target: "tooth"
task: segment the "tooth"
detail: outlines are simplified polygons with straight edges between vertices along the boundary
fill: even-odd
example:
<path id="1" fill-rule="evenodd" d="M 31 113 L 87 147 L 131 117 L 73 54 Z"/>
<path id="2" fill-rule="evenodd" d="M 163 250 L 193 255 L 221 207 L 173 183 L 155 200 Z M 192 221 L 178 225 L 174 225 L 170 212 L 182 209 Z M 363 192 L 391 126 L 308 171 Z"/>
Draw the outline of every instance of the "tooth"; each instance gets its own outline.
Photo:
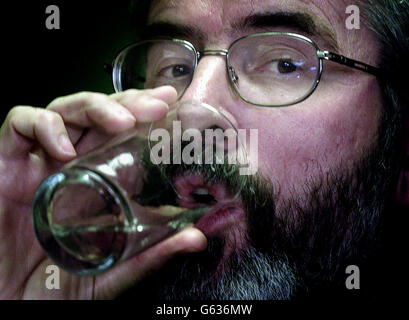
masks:
<path id="1" fill-rule="evenodd" d="M 199 195 L 205 195 L 209 194 L 209 191 L 208 190 L 203 188 L 200 188 L 195 190 L 194 189 L 193 193 Z"/>

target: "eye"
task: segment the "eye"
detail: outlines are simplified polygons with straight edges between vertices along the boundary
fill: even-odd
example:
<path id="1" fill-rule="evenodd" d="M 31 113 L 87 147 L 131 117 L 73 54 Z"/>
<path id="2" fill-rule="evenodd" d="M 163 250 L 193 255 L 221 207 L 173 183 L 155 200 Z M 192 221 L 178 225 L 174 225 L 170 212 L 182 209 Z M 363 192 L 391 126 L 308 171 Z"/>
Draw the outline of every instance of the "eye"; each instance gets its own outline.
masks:
<path id="1" fill-rule="evenodd" d="M 270 77 L 279 77 L 281 78 L 300 74 L 304 72 L 304 68 L 305 64 L 303 61 L 299 61 L 292 59 L 285 58 L 279 57 L 269 57 L 269 59 L 255 64 L 259 67 L 253 68 L 253 71 L 257 72 L 258 74 Z M 251 69 L 246 72 L 251 73 Z"/>
<path id="2" fill-rule="evenodd" d="M 276 62 L 276 67 L 279 73 L 283 74 L 295 72 L 297 68 L 297 65 L 292 62 L 288 60 L 281 60 Z"/>
<path id="3" fill-rule="evenodd" d="M 188 75 L 192 72 L 188 66 L 179 65 L 172 67 L 172 76 L 174 77 L 178 77 Z"/>
<path id="4" fill-rule="evenodd" d="M 159 76 L 167 78 L 178 78 L 186 76 L 191 74 L 192 71 L 190 67 L 186 65 L 172 65 L 164 68 L 160 70 L 158 74 Z"/>
<path id="5" fill-rule="evenodd" d="M 294 62 L 290 60 L 274 60 L 270 62 L 270 68 L 269 66 L 270 71 L 275 72 L 281 74 L 288 74 L 292 73 L 296 71 L 300 64 Z"/>

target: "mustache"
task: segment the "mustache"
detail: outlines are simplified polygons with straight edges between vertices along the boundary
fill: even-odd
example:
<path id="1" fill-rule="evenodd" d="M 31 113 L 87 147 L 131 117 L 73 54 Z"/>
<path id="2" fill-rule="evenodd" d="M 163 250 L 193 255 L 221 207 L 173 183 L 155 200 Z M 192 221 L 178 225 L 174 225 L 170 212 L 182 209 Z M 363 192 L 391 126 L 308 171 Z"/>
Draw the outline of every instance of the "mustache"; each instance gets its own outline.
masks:
<path id="1" fill-rule="evenodd" d="M 164 204 L 175 205 L 177 197 L 177 192 L 174 186 L 174 179 L 180 176 L 195 175 L 201 175 L 208 184 L 223 184 L 226 189 L 232 194 L 237 194 L 240 196 L 243 189 L 249 192 L 255 189 L 250 186 L 252 178 L 249 176 L 240 174 L 240 168 L 243 166 L 239 164 L 229 164 L 226 155 L 224 161 L 220 161 L 214 154 L 212 163 L 207 163 L 200 161 L 189 164 L 183 163 L 177 164 L 169 163 L 171 164 L 161 163 L 159 164 L 153 163 L 148 150 L 145 150 L 141 160 L 146 173 L 145 176 L 143 190 L 133 199 L 143 205 L 159 206 Z"/>
<path id="2" fill-rule="evenodd" d="M 147 174 L 145 179 L 144 188 L 138 197 L 138 202 L 143 205 L 157 206 L 166 205 L 177 205 L 178 194 L 172 182 L 175 177 L 192 174 L 198 174 L 203 176 L 205 181 L 210 184 L 221 184 L 232 194 L 236 194 L 241 200 L 245 214 L 246 220 L 248 241 L 258 248 L 271 251 L 271 244 L 276 242 L 276 234 L 283 234 L 275 231 L 273 235 L 268 232 L 259 232 L 267 227 L 275 229 L 275 226 L 281 225 L 276 218 L 276 202 L 274 189 L 273 185 L 258 174 L 252 175 L 240 175 L 239 169 L 239 165 L 230 164 L 226 161 L 220 164 L 215 162 L 211 165 L 194 163 L 190 164 L 154 164 L 151 160 L 147 151 L 142 158 L 143 164 L 147 170 Z"/>

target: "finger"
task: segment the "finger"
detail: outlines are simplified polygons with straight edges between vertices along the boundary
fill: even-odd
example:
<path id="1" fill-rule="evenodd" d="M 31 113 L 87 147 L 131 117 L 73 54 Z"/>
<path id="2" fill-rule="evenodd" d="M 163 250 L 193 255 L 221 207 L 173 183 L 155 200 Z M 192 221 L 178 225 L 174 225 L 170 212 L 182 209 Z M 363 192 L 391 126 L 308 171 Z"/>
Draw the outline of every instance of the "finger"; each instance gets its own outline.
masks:
<path id="1" fill-rule="evenodd" d="M 149 90 L 130 90 L 109 96 L 104 94 L 87 92 L 80 93 L 64 97 L 58 98 L 49 105 L 47 109 L 57 112 L 61 115 L 65 122 L 83 127 L 101 126 L 107 133 L 117 133 L 130 128 L 137 122 L 151 122 L 160 119 L 165 116 L 169 109 L 168 104 L 177 98 L 176 90 L 171 87 L 167 86 Z"/>
<path id="2" fill-rule="evenodd" d="M 4 155 L 9 156 L 19 155 L 28 151 L 37 143 L 52 157 L 60 161 L 68 161 L 75 157 L 76 153 L 73 146 L 70 141 L 63 121 L 60 115 L 54 112 L 48 110 L 26 106 L 20 106 L 14 108 L 10 111 L 0 132 L 0 149 Z"/>
<path id="3" fill-rule="evenodd" d="M 61 115 L 65 123 L 76 126 L 80 128 L 87 128 L 97 126 L 102 128 L 109 133 L 116 133 L 131 128 L 135 123 L 135 119 L 131 113 L 126 108 L 104 94 L 89 92 L 82 92 L 59 98 L 54 100 L 47 106 L 47 110 L 51 110 Z"/>
<path id="4" fill-rule="evenodd" d="M 136 256 L 115 268 L 107 274 L 96 278 L 94 295 L 96 299 L 109 299 L 113 298 L 123 291 L 132 286 L 136 282 L 146 276 L 146 274 L 160 267 L 172 257 L 178 254 L 196 252 L 204 250 L 207 245 L 207 240 L 202 232 L 195 228 L 187 228 L 168 239 L 158 244 Z"/>
<path id="5" fill-rule="evenodd" d="M 133 89 L 111 95 L 111 98 L 127 108 L 134 116 L 137 122 L 149 122 L 161 119 L 165 116 L 169 109 L 169 105 L 173 103 L 177 100 L 177 92 L 172 86 L 163 86 L 154 89 L 140 90 Z"/>

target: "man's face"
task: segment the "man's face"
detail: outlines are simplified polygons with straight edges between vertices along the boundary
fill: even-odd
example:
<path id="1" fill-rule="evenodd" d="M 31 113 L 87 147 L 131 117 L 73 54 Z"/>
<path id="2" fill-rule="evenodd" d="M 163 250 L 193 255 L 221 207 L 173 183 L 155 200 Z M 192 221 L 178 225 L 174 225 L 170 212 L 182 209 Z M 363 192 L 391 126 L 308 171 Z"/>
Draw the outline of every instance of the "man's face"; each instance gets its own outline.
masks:
<path id="1" fill-rule="evenodd" d="M 352 234 L 349 229 L 354 224 L 353 220 L 363 208 L 354 208 L 347 203 L 357 203 L 365 189 L 356 173 L 356 169 L 368 169 L 369 165 L 366 160 L 376 146 L 381 116 L 381 102 L 377 80 L 374 76 L 326 61 L 321 81 L 315 92 L 303 102 L 287 107 L 271 108 L 255 106 L 245 102 L 231 91 L 223 56 L 205 56 L 200 60 L 193 79 L 183 98 L 199 100 L 217 108 L 224 114 L 240 129 L 258 129 L 258 175 L 263 182 L 262 187 L 255 188 L 259 198 L 263 198 L 262 194 L 268 194 L 265 204 L 251 203 L 247 207 L 248 220 L 237 221 L 235 227 L 224 231 L 226 235 L 242 234 L 229 243 L 226 236 L 220 247 L 230 246 L 229 251 L 249 248 L 249 259 L 254 260 L 258 250 L 264 252 L 263 269 L 270 268 L 272 273 L 285 273 L 290 283 L 303 274 L 302 270 L 292 269 L 294 263 L 290 258 L 299 252 L 302 257 L 309 255 L 295 246 L 307 247 L 315 244 L 313 239 L 320 239 L 315 233 L 323 231 L 318 213 L 327 215 L 322 220 L 333 225 L 342 220 L 341 234 L 333 235 L 335 247 Z M 372 34 L 362 24 L 360 30 L 348 30 L 345 25 L 346 18 L 345 9 L 351 3 L 346 1 L 294 0 L 279 1 L 263 0 L 252 1 L 220 0 L 181 0 L 169 1 L 159 0 L 152 3 L 148 24 L 162 23 L 175 24 L 195 31 L 190 35 L 181 37 L 195 45 L 198 50 L 213 49 L 227 49 L 235 39 L 253 33 L 271 31 L 286 31 L 302 34 L 314 40 L 322 50 L 329 50 L 376 66 L 378 49 Z M 241 23 L 251 17 L 273 16 L 279 12 L 308 14 L 313 21 L 315 32 L 311 34 L 297 26 L 289 25 L 283 20 L 278 26 L 273 19 L 264 19 L 262 23 Z M 252 239 L 252 233 L 266 239 L 262 250 L 258 245 L 265 240 Z M 270 241 L 275 241 L 278 245 L 271 243 L 271 247 L 280 252 L 266 253 Z M 332 233 L 331 229 L 337 226 L 327 224 L 325 232 Z M 287 297 L 291 294 L 276 296 L 267 294 L 266 297 Z M 272 223 L 263 215 L 271 215 Z M 249 194 L 245 201 L 253 201 Z M 343 188 L 349 189 L 341 196 Z M 280 262 L 268 264 L 275 259 Z M 257 221 L 257 214 L 263 223 Z M 332 249 L 325 248 L 327 254 Z M 286 286 L 286 282 L 278 285 Z"/>
<path id="2" fill-rule="evenodd" d="M 359 71 L 325 62 L 322 80 L 314 94 L 306 100 L 290 107 L 274 108 L 264 108 L 251 105 L 243 101 L 231 92 L 226 72 L 224 57 L 207 56 L 200 61 L 192 83 L 184 96 L 204 102 L 214 106 L 227 116 L 240 128 L 257 128 L 259 133 L 259 173 L 274 185 L 280 186 L 280 196 L 284 199 L 299 195 L 307 180 L 314 180 L 323 174 L 350 168 L 375 141 L 381 108 L 376 78 Z M 227 49 L 235 39 L 255 32 L 276 31 L 289 31 L 300 33 L 289 26 L 281 26 L 267 25 L 263 27 L 243 26 L 234 29 L 244 18 L 261 14 L 273 14 L 280 11 L 307 13 L 313 18 L 318 33 L 322 30 L 323 36 L 304 34 L 314 39 L 322 50 L 330 49 L 344 55 L 370 63 L 375 64 L 376 45 L 370 33 L 365 29 L 350 31 L 345 26 L 346 15 L 344 10 L 348 4 L 340 1 L 192 1 L 154 1 L 150 14 L 149 23 L 166 22 L 192 28 L 198 31 L 196 37 L 186 38 L 201 49 Z M 335 43 L 330 43 L 329 34 L 331 34 Z M 338 45 L 332 49 L 330 45 Z"/>

